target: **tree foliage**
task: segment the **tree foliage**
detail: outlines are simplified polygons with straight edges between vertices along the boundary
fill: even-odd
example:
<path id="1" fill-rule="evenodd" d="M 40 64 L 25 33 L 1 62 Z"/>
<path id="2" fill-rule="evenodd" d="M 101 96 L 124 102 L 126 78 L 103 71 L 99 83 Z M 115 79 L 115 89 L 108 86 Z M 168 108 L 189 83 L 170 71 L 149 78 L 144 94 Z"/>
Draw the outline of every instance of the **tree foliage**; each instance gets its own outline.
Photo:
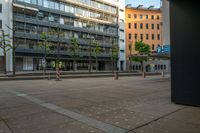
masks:
<path id="1" fill-rule="evenodd" d="M 103 52 L 103 48 L 101 47 L 99 42 L 95 40 L 94 39 L 92 43 L 94 47 L 93 50 L 94 56 L 96 57 Z"/>
<path id="2" fill-rule="evenodd" d="M 72 37 L 71 39 L 70 37 L 70 53 L 73 58 L 77 56 L 78 56 L 79 51 L 79 47 L 77 38 Z"/>

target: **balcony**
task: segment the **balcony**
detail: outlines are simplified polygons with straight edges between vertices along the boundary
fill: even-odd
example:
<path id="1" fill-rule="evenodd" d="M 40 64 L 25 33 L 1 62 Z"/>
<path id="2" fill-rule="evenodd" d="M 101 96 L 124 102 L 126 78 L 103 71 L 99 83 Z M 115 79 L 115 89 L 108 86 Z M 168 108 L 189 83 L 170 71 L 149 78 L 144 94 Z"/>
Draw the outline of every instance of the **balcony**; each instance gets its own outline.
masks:
<path id="1" fill-rule="evenodd" d="M 13 19 L 15 20 L 13 21 L 22 22 L 38 25 L 52 27 L 56 28 L 59 27 L 61 29 L 69 30 L 79 32 L 84 32 L 94 34 L 105 36 L 107 36 L 116 37 L 117 35 L 117 33 L 108 33 L 92 30 L 84 28 L 79 27 L 75 27 L 71 25 L 66 25 L 54 22 L 52 22 L 45 20 L 39 20 L 35 18 L 37 17 L 29 17 L 15 14 Z"/>
<path id="2" fill-rule="evenodd" d="M 44 55 L 45 51 L 44 53 L 44 50 L 36 48 L 35 49 L 25 48 L 20 48 L 20 47 L 16 49 L 16 53 L 20 53 L 32 55 L 32 56 L 40 54 L 40 55 Z M 66 57 L 64 56 L 68 57 L 72 57 L 71 56 L 70 52 L 71 53 L 69 50 L 63 51 L 65 50 L 61 50 L 60 53 L 61 56 Z M 88 52 L 83 51 L 78 53 L 79 57 L 87 57 L 87 59 L 90 55 L 90 53 Z M 111 54 L 109 53 L 103 53 L 99 55 L 98 58 L 110 58 L 111 56 Z M 53 50 L 50 54 L 49 52 L 49 55 L 57 55 L 57 50 L 56 50 L 54 52 Z M 94 58 L 94 55 L 91 56 Z"/>

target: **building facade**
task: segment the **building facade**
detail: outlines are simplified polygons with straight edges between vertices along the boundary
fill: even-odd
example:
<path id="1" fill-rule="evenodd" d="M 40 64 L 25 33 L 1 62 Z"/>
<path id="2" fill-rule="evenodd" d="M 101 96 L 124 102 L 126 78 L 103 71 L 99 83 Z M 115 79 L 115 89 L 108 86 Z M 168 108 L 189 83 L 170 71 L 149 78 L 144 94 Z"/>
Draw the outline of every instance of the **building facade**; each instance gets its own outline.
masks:
<path id="1" fill-rule="evenodd" d="M 12 11 L 11 13 L 12 7 L 12 0 L 0 0 L 0 32 L 1 32 L 0 34 L 2 35 L 2 30 L 4 30 L 6 35 L 7 34 L 8 34 L 12 36 L 12 32 L 6 27 L 6 25 L 12 27 Z M 12 50 L 9 50 L 7 53 L 6 63 L 6 67 L 7 71 L 12 71 Z M 3 51 L 0 47 L 0 71 L 3 71 L 4 63 L 3 59 L 4 53 L 3 55 Z"/>
<path id="2" fill-rule="evenodd" d="M 150 46 L 152 54 L 156 54 L 157 52 L 157 48 L 163 44 L 162 33 L 162 16 L 161 9 L 153 8 L 155 7 L 151 6 L 147 8 L 144 8 L 141 4 L 137 7 L 131 7 L 131 5 L 127 5 L 126 8 L 125 15 L 126 13 L 126 49 L 127 69 L 129 70 L 133 70 L 140 71 L 141 69 L 140 63 L 134 62 L 129 61 L 129 57 L 138 53 L 135 50 L 135 42 L 138 41 L 142 41 Z M 168 61 L 166 62 L 160 59 L 152 59 L 152 60 L 146 63 L 146 71 L 157 72 L 164 70 L 168 71 Z"/>
<path id="3" fill-rule="evenodd" d="M 170 45 L 170 22 L 169 7 L 169 1 L 167 0 L 162 0 L 162 4 L 161 9 L 163 18 L 162 16 L 163 21 L 162 19 L 163 24 L 162 28 L 163 27 L 162 33 L 163 35 L 163 45 Z"/>
<path id="4" fill-rule="evenodd" d="M 125 66 L 125 35 L 124 28 L 125 11 L 124 6 L 124 0 L 51 0 L 14 0 L 9 2 L 6 0 L 1 1 L 2 7 L 6 8 L 2 11 L 6 13 L 10 12 L 8 15 L 4 14 L 4 16 L 9 22 L 4 21 L 3 17 L 1 17 L 3 25 L 10 23 L 10 26 L 15 29 L 15 44 L 18 46 L 16 50 L 16 71 L 33 70 L 41 70 L 43 65 L 44 55 L 45 53 L 44 48 L 39 47 L 38 43 L 44 43 L 40 35 L 44 32 L 54 34 L 49 34 L 48 38 L 49 48 L 52 52 L 47 54 L 47 69 L 55 70 L 55 62 L 58 55 L 60 60 L 59 64 L 62 70 L 72 70 L 73 66 L 73 62 L 70 42 L 70 38 L 77 38 L 79 49 L 77 55 L 77 59 L 76 70 L 88 70 L 90 61 L 92 62 L 92 69 L 105 70 L 111 70 L 112 68 L 111 54 L 113 44 L 119 47 L 118 69 L 124 70 Z M 102 48 L 102 53 L 98 55 L 98 64 L 96 67 L 95 59 L 93 52 L 89 52 L 95 48 L 91 45 L 93 40 L 97 40 Z M 12 62 L 10 57 L 8 56 L 9 61 Z M 7 65 L 12 67 L 12 63 Z M 7 71 L 11 71 L 13 69 L 7 69 Z M 51 31 L 60 31 L 55 33 Z M 5 9 L 9 6 L 9 10 Z"/>

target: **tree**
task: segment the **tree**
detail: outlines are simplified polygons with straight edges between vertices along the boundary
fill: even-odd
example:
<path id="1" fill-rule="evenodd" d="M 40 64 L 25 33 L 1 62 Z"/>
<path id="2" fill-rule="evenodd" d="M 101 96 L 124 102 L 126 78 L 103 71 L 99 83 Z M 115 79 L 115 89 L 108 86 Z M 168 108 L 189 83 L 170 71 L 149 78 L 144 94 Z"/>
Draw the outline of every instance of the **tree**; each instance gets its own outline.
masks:
<path id="1" fill-rule="evenodd" d="M 70 37 L 70 52 L 73 59 L 73 71 L 75 71 L 76 70 L 75 65 L 76 63 L 76 59 L 78 55 L 79 51 L 79 47 L 77 38 L 72 37 L 71 39 Z"/>
<path id="2" fill-rule="evenodd" d="M 40 35 L 40 37 L 42 40 L 43 41 L 38 43 L 38 44 L 40 48 L 42 48 L 43 51 L 44 49 L 44 59 L 45 61 L 44 72 L 46 72 L 46 68 L 47 66 L 46 65 L 47 55 L 53 52 L 52 51 L 50 48 L 50 42 L 48 40 L 49 38 L 47 32 L 42 32 Z"/>
<path id="3" fill-rule="evenodd" d="M 61 43 L 62 40 L 60 39 L 62 39 L 61 36 L 62 34 L 63 36 L 63 31 L 60 30 L 60 28 L 55 28 L 57 29 L 53 29 L 53 30 L 49 32 L 49 34 L 55 36 L 56 37 L 57 45 L 56 61 L 56 70 L 59 70 L 60 54 L 61 46 L 60 47 Z"/>
<path id="4" fill-rule="evenodd" d="M 138 55 L 134 56 L 131 57 L 131 60 L 136 62 L 140 62 L 141 66 L 141 70 L 143 74 L 144 78 L 145 76 L 144 65 L 144 61 L 147 61 L 151 51 L 150 50 L 150 46 L 141 41 L 137 41 L 136 43 L 135 41 L 135 49 L 138 53 Z"/>
<path id="5" fill-rule="evenodd" d="M 101 47 L 99 42 L 95 40 L 93 40 L 93 43 L 94 47 L 93 51 L 96 61 L 96 71 L 98 71 L 98 66 L 97 68 L 98 64 L 98 55 L 102 53 L 103 50 L 102 47 Z"/>
<path id="6" fill-rule="evenodd" d="M 3 70 L 4 68 L 4 74 L 7 74 L 6 65 L 7 61 L 6 63 L 7 53 L 9 51 L 11 47 L 11 42 L 10 37 L 7 33 L 5 36 L 4 30 L 1 30 L 2 33 L 0 37 L 0 47 L 3 51 L 4 57 L 3 62 L 4 60 L 4 65 L 3 63 L 4 67 Z"/>
<path id="7" fill-rule="evenodd" d="M 129 43 L 128 48 L 130 52 L 129 59 L 129 70 L 131 70 L 131 58 L 130 58 L 132 54 L 132 43 Z"/>
<path id="8" fill-rule="evenodd" d="M 111 49 L 112 53 L 111 57 L 112 59 L 112 71 L 114 74 L 115 69 L 116 71 L 116 66 L 119 54 L 119 49 L 116 45 L 115 46 L 113 41 L 112 40 L 112 45 Z"/>
<path id="9" fill-rule="evenodd" d="M 13 73 L 13 77 L 15 77 L 16 73 L 15 75 L 16 71 L 16 50 L 19 45 L 19 44 L 16 39 L 15 36 L 16 29 L 16 25 L 14 23 L 12 28 L 7 25 L 6 26 L 8 29 L 12 31 L 12 37 L 10 37 L 12 40 L 12 45 L 10 45 L 10 49 L 12 49 L 12 56 L 13 70 L 12 69 Z"/>

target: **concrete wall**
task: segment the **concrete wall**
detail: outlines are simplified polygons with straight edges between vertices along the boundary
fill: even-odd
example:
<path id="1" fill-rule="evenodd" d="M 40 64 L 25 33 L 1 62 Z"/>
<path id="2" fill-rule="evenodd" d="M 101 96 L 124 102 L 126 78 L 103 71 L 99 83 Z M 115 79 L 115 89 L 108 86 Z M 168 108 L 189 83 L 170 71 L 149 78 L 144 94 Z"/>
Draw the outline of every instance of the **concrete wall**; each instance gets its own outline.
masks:
<path id="1" fill-rule="evenodd" d="M 199 5 L 194 1 L 172 0 L 170 2 L 170 8 L 171 42 L 171 56 L 172 76 L 171 74 L 172 82 L 172 101 L 176 103 L 186 104 L 191 105 L 200 106 L 200 72 L 199 68 L 200 64 L 200 58 L 199 54 L 200 48 L 199 40 L 200 36 L 199 32 L 200 26 L 199 22 L 200 18 L 199 11 Z"/>
<path id="2" fill-rule="evenodd" d="M 162 0 L 162 8 L 161 6 L 162 13 L 162 17 L 163 15 L 162 20 L 162 31 L 163 41 L 163 45 L 169 45 L 170 43 L 170 20 L 169 11 L 170 13 L 169 8 L 169 1 L 167 0 Z"/>
<path id="3" fill-rule="evenodd" d="M 126 45 L 125 41 L 126 43 L 125 33 L 126 31 L 125 30 L 125 0 L 102 0 L 109 3 L 114 4 L 118 7 L 119 7 L 118 12 L 119 12 L 119 16 L 118 20 L 119 24 L 119 32 L 118 30 L 119 36 L 118 44 L 119 46 L 119 56 L 118 65 L 117 63 L 119 70 L 126 70 L 126 55 L 125 57 L 126 49 Z M 121 32 L 120 29 L 123 30 L 124 30 L 124 32 Z M 121 62 L 123 62 L 123 67 L 121 64 Z M 124 40 L 124 42 L 123 42 L 119 40 Z M 120 21 L 123 20 L 124 20 L 124 21 Z M 122 68 L 120 67 L 122 66 Z"/>

